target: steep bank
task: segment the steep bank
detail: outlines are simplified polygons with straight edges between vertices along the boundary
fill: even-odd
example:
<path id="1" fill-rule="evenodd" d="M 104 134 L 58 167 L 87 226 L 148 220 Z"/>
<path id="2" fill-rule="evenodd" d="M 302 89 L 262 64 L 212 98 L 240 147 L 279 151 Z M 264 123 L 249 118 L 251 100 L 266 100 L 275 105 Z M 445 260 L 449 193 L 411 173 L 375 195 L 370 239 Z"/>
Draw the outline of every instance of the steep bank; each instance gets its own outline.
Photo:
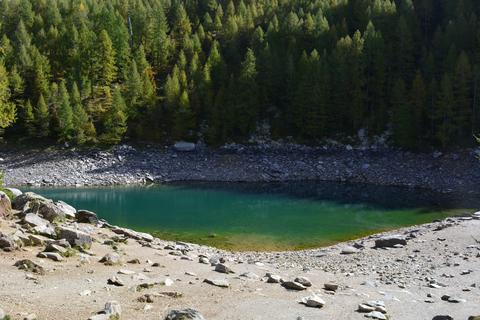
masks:
<path id="1" fill-rule="evenodd" d="M 171 148 L 156 146 L 137 148 L 123 145 L 108 151 L 93 150 L 87 151 L 39 149 L 22 150 L 2 147 L 0 154 L 0 170 L 4 170 L 6 183 L 13 185 L 81 186 L 102 185 L 137 184 L 147 182 L 192 181 L 261 181 L 314 180 L 360 182 L 382 185 L 421 187 L 444 192 L 453 191 L 470 192 L 479 191 L 480 171 L 480 163 L 472 149 L 454 153 L 412 153 L 395 150 L 363 150 L 339 148 L 313 148 L 302 146 L 274 145 L 262 146 L 237 146 L 214 150 L 199 148 L 192 152 L 179 152 Z"/>
<path id="2" fill-rule="evenodd" d="M 87 319 L 103 308 L 106 301 L 117 301 L 121 307 L 121 319 L 164 319 L 170 309 L 196 308 L 206 319 L 243 319 L 363 319 L 366 314 L 381 319 L 431 320 L 438 315 L 448 315 L 454 319 L 465 319 L 479 315 L 480 285 L 478 276 L 480 261 L 480 214 L 468 215 L 429 224 L 401 229 L 393 233 L 380 234 L 319 249 L 291 252 L 260 253 L 256 252 L 234 253 L 198 245 L 163 241 L 147 235 L 97 222 L 94 214 L 76 210 L 64 204 L 36 198 L 14 202 L 14 208 L 23 207 L 6 220 L 0 219 L 1 245 L 9 252 L 0 252 L 0 307 L 14 319 L 24 319 L 33 312 L 40 319 Z M 309 304 L 323 307 L 308 307 L 298 302 L 307 296 L 311 297 Z M 54 231 L 48 228 L 47 218 L 57 225 Z M 39 232 L 53 234 L 43 236 L 33 235 Z M 98 315 L 95 319 L 109 319 Z M 80 244 L 84 247 L 69 248 Z M 37 265 L 29 264 L 26 258 Z"/>

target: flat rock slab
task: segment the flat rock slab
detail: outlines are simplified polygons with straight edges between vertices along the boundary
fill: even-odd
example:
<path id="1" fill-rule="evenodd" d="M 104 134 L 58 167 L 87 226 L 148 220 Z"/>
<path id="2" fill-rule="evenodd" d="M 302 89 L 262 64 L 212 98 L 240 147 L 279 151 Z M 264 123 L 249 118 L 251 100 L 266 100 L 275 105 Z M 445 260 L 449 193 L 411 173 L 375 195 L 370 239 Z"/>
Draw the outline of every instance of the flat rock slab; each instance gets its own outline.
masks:
<path id="1" fill-rule="evenodd" d="M 227 280 L 223 279 L 210 279 L 208 278 L 203 281 L 203 282 L 216 286 L 224 288 L 228 288 L 230 285 Z"/>

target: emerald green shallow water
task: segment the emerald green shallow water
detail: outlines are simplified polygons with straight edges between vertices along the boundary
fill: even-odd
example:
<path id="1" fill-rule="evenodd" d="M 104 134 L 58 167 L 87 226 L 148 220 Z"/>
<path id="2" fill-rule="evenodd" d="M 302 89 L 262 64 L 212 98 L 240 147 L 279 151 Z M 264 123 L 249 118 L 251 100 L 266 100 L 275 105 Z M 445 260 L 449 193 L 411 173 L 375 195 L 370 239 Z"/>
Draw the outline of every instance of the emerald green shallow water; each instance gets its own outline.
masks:
<path id="1" fill-rule="evenodd" d="M 471 200 L 460 197 L 440 195 L 420 190 L 327 183 L 304 182 L 279 184 L 193 184 L 139 187 L 83 188 L 44 188 L 32 190 L 47 197 L 65 201 L 80 209 L 95 211 L 98 215 L 113 224 L 154 233 L 163 238 L 201 243 L 234 250 L 278 250 L 317 247 L 389 229 L 433 221 L 474 206 Z"/>

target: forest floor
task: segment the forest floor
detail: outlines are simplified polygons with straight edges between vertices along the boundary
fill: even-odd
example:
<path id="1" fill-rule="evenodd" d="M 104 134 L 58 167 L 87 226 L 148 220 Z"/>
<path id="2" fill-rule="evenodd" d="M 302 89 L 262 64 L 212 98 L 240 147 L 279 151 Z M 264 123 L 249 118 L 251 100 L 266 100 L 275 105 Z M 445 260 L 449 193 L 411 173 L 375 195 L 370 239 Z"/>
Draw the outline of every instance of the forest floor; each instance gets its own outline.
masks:
<path id="1" fill-rule="evenodd" d="M 480 162 L 477 154 L 478 150 L 470 149 L 447 153 L 436 152 L 414 153 L 390 149 L 366 150 L 341 147 L 334 148 L 287 145 L 234 146 L 217 149 L 200 148 L 191 152 L 180 152 L 171 147 L 155 145 L 136 147 L 124 145 L 107 150 L 88 150 L 37 148 L 19 148 L 3 145 L 0 152 L 0 171 L 5 171 L 5 182 L 12 186 L 82 186 L 140 184 L 145 182 L 200 181 L 277 181 L 302 180 L 346 181 L 356 183 L 418 187 L 444 192 L 472 192 L 477 189 L 480 178 Z"/>
<path id="2" fill-rule="evenodd" d="M 435 318 L 467 320 L 471 316 L 480 316 L 480 233 L 480 213 L 472 216 L 452 218 L 439 222 L 396 230 L 397 238 L 407 239 L 407 244 L 386 248 L 375 248 L 375 241 L 389 233 L 372 236 L 319 249 L 288 252 L 250 252 L 234 253 L 191 244 L 169 242 L 158 239 L 151 241 L 128 239 L 127 243 L 117 242 L 112 246 L 111 239 L 117 236 L 109 227 L 68 221 L 62 225 L 87 233 L 93 238 L 93 246 L 85 253 L 78 253 L 59 262 L 36 257 L 44 246 L 25 246 L 11 252 L 0 252 L 0 307 L 14 319 L 24 319 L 33 313 L 30 319 L 53 320 L 87 319 L 103 308 L 107 301 L 117 301 L 122 309 L 121 319 L 164 319 L 169 310 L 191 308 L 198 310 L 205 319 L 237 319 L 241 320 L 280 319 L 364 319 L 366 314 L 357 311 L 360 304 L 375 301 L 386 314 L 376 314 L 379 319 L 429 320 L 438 315 L 448 315 L 453 318 Z M 277 275 L 285 281 L 292 281 L 299 277 L 306 277 L 312 284 L 303 290 L 288 290 L 279 283 L 269 283 L 268 273 Z M 20 269 L 13 265 L 20 259 L 28 259 L 43 267 L 44 275 Z M 0 232 L 7 236 L 20 230 L 19 221 L 15 219 L 0 220 Z M 325 302 L 322 308 L 307 307 L 298 301 L 313 294 Z M 108 266 L 98 261 L 109 252 L 119 254 L 119 260 Z M 219 260 L 234 273 L 221 273 L 215 270 Z M 206 283 L 205 279 L 222 281 L 227 289 Z M 116 277 L 121 286 L 106 284 L 111 277 Z M 339 285 L 335 291 L 325 289 L 325 284 Z M 144 283 L 145 289 L 137 288 Z"/>

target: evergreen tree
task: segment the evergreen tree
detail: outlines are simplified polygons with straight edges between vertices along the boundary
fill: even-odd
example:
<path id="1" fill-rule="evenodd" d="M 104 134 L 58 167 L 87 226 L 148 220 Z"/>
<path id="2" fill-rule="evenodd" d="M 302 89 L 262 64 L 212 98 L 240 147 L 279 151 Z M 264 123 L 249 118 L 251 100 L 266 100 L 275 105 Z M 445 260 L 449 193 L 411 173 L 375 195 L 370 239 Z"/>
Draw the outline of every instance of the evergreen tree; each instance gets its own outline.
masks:
<path id="1" fill-rule="evenodd" d="M 74 82 L 72 89 L 71 99 L 72 103 L 73 123 L 73 127 L 72 138 L 73 142 L 79 145 L 89 142 L 94 142 L 96 134 L 95 128 L 91 120 L 85 110 L 82 104 L 81 99 L 80 93 L 76 84 Z"/>
<path id="2" fill-rule="evenodd" d="M 59 130 L 58 134 L 61 141 L 71 141 L 73 134 L 73 113 L 71 104 L 69 94 L 66 88 L 65 82 L 61 82 L 59 88 L 59 105 L 58 112 Z"/>
<path id="3" fill-rule="evenodd" d="M 125 113 L 126 107 L 125 102 L 122 96 L 120 88 L 116 87 L 114 90 L 111 107 L 106 111 L 106 113 L 103 124 L 104 128 L 104 131 L 101 137 L 101 141 L 108 144 L 115 144 L 120 142 L 127 130 L 127 117 Z"/>
<path id="4" fill-rule="evenodd" d="M 26 131 L 29 137 L 35 137 L 36 134 L 35 121 L 32 105 L 28 99 L 24 107 L 24 119 Z"/>
<path id="5" fill-rule="evenodd" d="M 49 112 L 48 107 L 43 96 L 41 94 L 36 107 L 34 110 L 34 115 L 36 134 L 34 135 L 38 138 L 43 138 L 49 136 Z"/>
<path id="6" fill-rule="evenodd" d="M 12 124 L 16 118 L 16 107 L 14 103 L 10 99 L 9 81 L 7 72 L 2 62 L 0 62 L 0 129 L 5 128 Z"/>

